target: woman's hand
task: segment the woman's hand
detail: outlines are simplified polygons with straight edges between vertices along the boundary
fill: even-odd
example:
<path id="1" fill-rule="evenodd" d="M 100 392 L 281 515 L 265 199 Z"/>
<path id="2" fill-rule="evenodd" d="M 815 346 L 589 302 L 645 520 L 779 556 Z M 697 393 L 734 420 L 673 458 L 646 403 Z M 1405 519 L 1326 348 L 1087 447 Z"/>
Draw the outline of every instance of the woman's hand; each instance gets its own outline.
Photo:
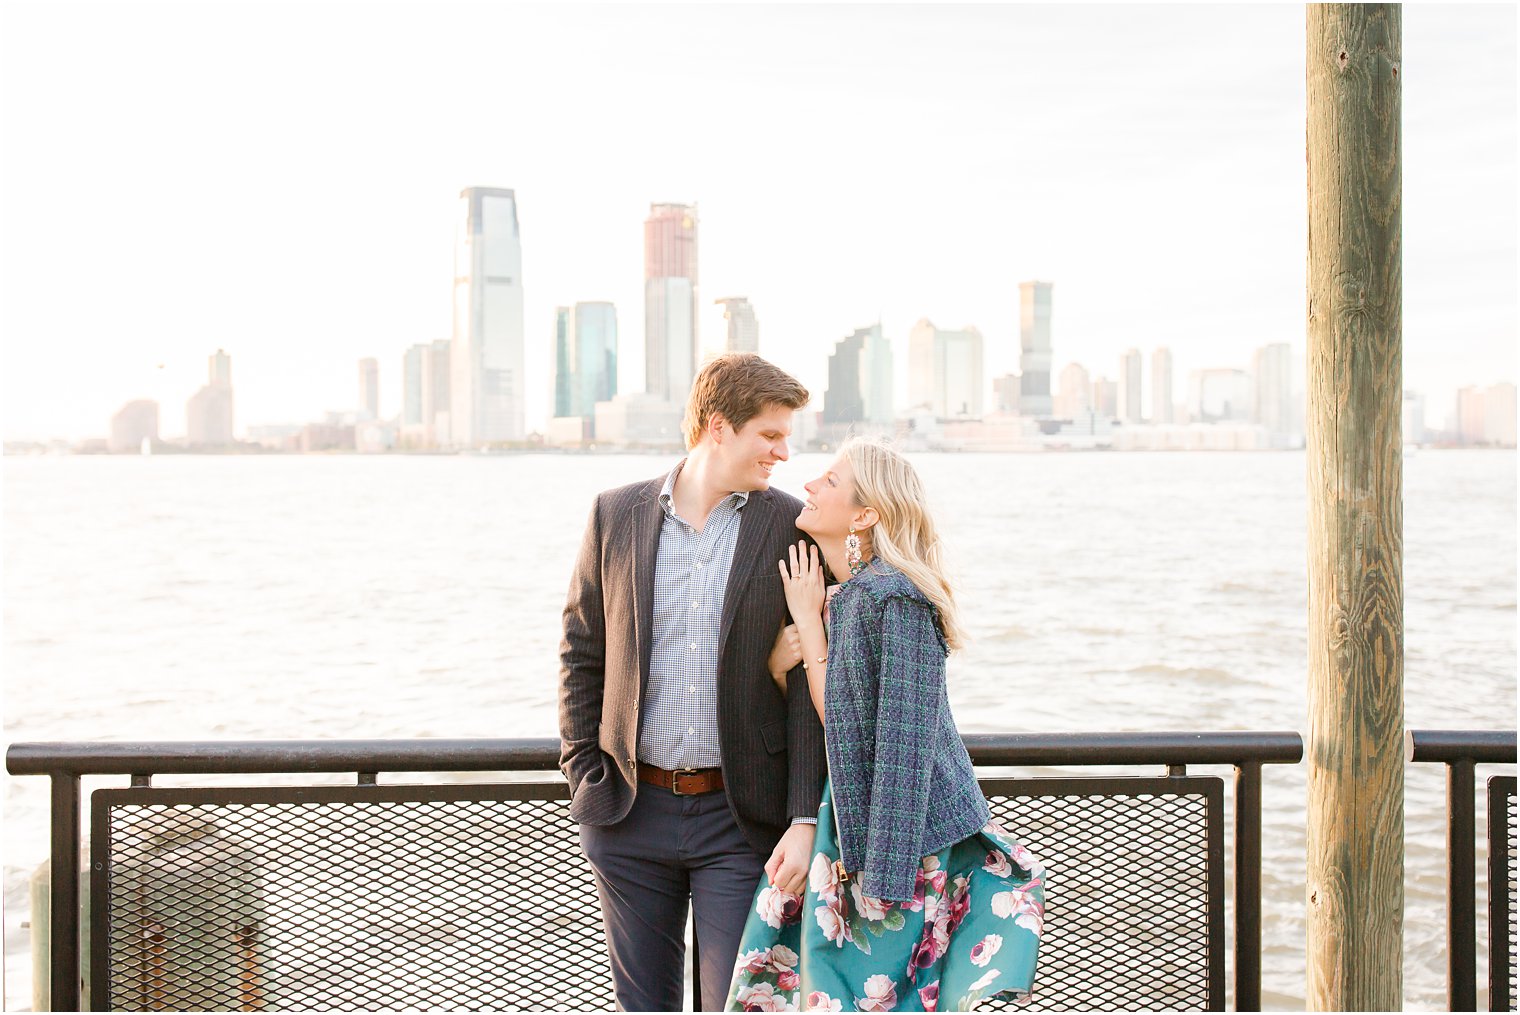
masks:
<path id="1" fill-rule="evenodd" d="M 822 610 L 825 599 L 824 574 L 816 545 L 810 546 L 803 540 L 788 549 L 788 559 L 778 562 L 789 610 L 798 628 L 810 630 L 822 627 Z"/>
<path id="2" fill-rule="evenodd" d="M 768 660 L 768 669 L 782 695 L 786 696 L 788 672 L 802 661 L 802 645 L 796 624 L 791 624 L 783 627 L 778 635 Z"/>

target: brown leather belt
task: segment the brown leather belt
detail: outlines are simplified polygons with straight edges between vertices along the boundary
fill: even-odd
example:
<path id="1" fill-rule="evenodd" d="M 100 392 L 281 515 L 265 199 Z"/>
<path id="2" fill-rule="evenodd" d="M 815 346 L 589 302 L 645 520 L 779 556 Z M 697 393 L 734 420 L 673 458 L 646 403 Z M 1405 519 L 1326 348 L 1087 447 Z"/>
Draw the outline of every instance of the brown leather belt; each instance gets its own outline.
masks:
<path id="1" fill-rule="evenodd" d="M 694 769 L 669 771 L 643 762 L 638 762 L 638 777 L 640 781 L 672 791 L 676 795 L 699 795 L 721 790 L 723 785 L 721 768 Z"/>

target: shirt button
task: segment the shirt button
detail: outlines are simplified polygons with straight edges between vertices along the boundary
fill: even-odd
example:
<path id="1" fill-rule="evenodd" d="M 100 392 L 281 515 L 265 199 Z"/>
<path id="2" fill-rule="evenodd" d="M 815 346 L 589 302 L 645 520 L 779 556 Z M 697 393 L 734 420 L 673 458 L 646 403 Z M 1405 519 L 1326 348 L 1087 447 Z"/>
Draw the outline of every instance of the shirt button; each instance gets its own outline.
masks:
<path id="1" fill-rule="evenodd" d="M 698 647 L 696 643 L 692 643 L 691 642 L 690 647 L 692 650 L 696 650 Z"/>
<path id="2" fill-rule="evenodd" d="M 689 727 L 688 732 L 689 735 L 694 735 L 695 731 L 694 727 Z"/>
<path id="3" fill-rule="evenodd" d="M 689 686 L 689 693 L 695 693 L 696 689 L 694 685 L 693 686 Z"/>
<path id="4" fill-rule="evenodd" d="M 701 570 L 702 569 L 704 565 L 700 562 L 695 565 L 695 569 L 697 570 Z"/>
<path id="5" fill-rule="evenodd" d="M 695 601 L 691 604 L 693 609 L 699 609 L 701 605 L 699 601 Z"/>

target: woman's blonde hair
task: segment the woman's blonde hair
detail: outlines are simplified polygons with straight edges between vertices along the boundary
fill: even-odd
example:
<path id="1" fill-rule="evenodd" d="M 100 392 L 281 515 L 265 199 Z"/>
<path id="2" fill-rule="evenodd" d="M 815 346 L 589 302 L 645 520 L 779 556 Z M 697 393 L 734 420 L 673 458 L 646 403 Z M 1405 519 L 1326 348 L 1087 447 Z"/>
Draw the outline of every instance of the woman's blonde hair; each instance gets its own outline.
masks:
<path id="1" fill-rule="evenodd" d="M 913 466 L 897 451 L 884 442 L 852 437 L 840 449 L 854 473 L 855 499 L 858 506 L 874 508 L 880 520 L 869 531 L 869 548 L 873 553 L 902 572 L 937 608 L 942 635 L 951 651 L 962 648 L 966 642 L 943 561 L 942 546 L 928 510 L 924 488 Z"/>

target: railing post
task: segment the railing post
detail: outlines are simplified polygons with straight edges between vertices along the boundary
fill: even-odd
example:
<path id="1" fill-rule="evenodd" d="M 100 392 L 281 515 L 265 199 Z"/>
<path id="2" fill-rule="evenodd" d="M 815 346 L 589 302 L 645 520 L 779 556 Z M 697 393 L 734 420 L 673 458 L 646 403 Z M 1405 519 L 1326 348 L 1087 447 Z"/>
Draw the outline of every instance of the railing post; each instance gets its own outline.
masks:
<path id="1" fill-rule="evenodd" d="M 79 879 L 80 875 L 80 778 L 71 772 L 55 771 L 51 774 L 51 961 L 50 1006 L 53 1011 L 78 1012 L 80 1008 Z"/>
<path id="2" fill-rule="evenodd" d="M 1261 762 L 1240 762 L 1235 767 L 1235 1010 L 1242 1011 L 1260 1011 L 1261 968 Z"/>
<path id="3" fill-rule="evenodd" d="M 1510 990 L 1511 943 L 1509 917 L 1511 880 L 1514 874 L 1509 846 L 1508 814 L 1509 800 L 1516 792 L 1515 776 L 1490 778 L 1487 786 L 1488 862 L 1489 978 L 1487 1007 L 1489 1011 L 1508 1011 L 1513 1001 Z"/>
<path id="4" fill-rule="evenodd" d="M 1476 952 L 1474 762 L 1472 758 L 1458 758 L 1447 763 L 1447 800 L 1448 808 L 1446 837 L 1448 864 L 1447 940 L 1448 962 L 1448 1007 L 1450 1011 L 1476 1011 Z"/>

